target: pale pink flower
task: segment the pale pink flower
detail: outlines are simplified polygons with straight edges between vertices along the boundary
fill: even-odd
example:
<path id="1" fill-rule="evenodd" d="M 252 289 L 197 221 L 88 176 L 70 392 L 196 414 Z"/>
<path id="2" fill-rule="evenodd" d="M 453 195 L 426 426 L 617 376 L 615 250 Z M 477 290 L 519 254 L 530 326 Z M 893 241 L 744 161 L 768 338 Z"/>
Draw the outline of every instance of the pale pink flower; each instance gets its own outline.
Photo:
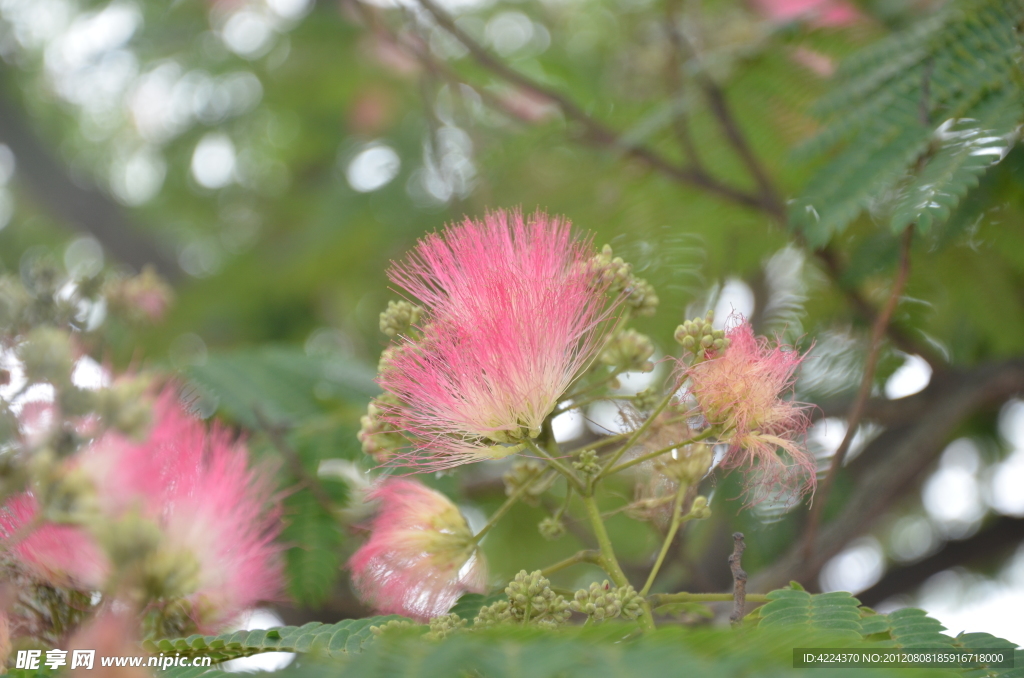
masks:
<path id="1" fill-rule="evenodd" d="M 832 27 L 841 27 L 856 23 L 863 16 L 856 6 L 846 0 L 753 0 L 757 9 L 769 19 L 773 21 L 783 23 L 798 20 L 808 20 L 813 26 Z"/>
<path id="2" fill-rule="evenodd" d="M 20 494 L 10 499 L 0 510 L 0 535 L 3 539 L 20 538 L 12 549 L 14 556 L 32 577 L 54 586 L 82 590 L 93 590 L 101 588 L 110 570 L 110 565 L 106 555 L 91 536 L 82 528 L 70 525 L 59 525 L 44 523 L 25 535 L 24 530 L 36 520 L 39 511 L 36 499 L 30 494 Z"/>
<path id="3" fill-rule="evenodd" d="M 162 394 L 154 407 L 154 426 L 141 442 L 111 430 L 68 462 L 70 471 L 84 474 L 95 491 L 99 522 L 115 522 L 131 515 L 155 524 L 161 536 L 157 558 L 172 565 L 170 573 L 189 583 L 184 594 L 198 630 L 211 633 L 260 601 L 277 599 L 281 591 L 280 548 L 272 541 L 280 529 L 279 512 L 273 501 L 274 483 L 268 468 L 249 468 L 247 448 L 216 424 L 210 429 L 184 411 L 172 387 Z M 99 540 L 84 527 L 43 523 L 19 542 L 13 551 L 28 573 L 54 585 L 82 590 L 102 590 L 114 568 L 101 549 Z M 6 535 L 16 534 L 21 527 L 32 522 L 38 511 L 36 498 L 27 493 L 9 501 L 0 511 L 0 530 Z M 174 564 L 183 564 L 188 572 L 174 572 Z"/>
<path id="4" fill-rule="evenodd" d="M 573 239 L 568 221 L 538 212 L 526 220 L 519 212 L 495 211 L 479 221 L 469 220 L 421 240 L 406 262 L 392 266 L 390 279 L 403 287 L 425 307 L 425 319 L 420 328 L 424 337 L 415 341 L 406 338 L 393 353 L 378 382 L 402 403 L 385 411 L 384 418 L 415 441 L 411 454 L 397 455 L 388 463 L 439 469 L 510 454 L 518 449 L 514 444 L 539 435 L 543 423 L 565 391 L 593 357 L 610 310 L 606 308 L 606 284 L 599 282 L 588 265 L 592 253 L 588 242 Z"/>
<path id="5" fill-rule="evenodd" d="M 486 564 L 476 548 L 471 531 L 456 506 L 443 495 L 412 480 L 394 478 L 386 481 L 368 494 L 368 500 L 380 502 L 378 512 L 370 526 L 370 538 L 349 560 L 354 586 L 361 599 L 381 613 L 399 614 L 421 620 L 445 614 L 464 592 L 482 593 L 486 585 Z"/>
<path id="6" fill-rule="evenodd" d="M 799 486 L 802 492 L 812 492 L 816 484 L 816 467 L 814 459 L 801 444 L 810 421 L 806 411 L 809 406 L 781 397 L 793 387 L 795 371 L 805 357 L 796 350 L 785 346 L 773 346 L 765 337 L 755 338 L 751 325 L 745 321 L 728 330 L 729 347 L 722 353 L 698 362 L 685 370 L 690 382 L 690 390 L 707 422 L 721 428 L 720 441 L 729 444 L 730 450 L 722 462 L 723 468 L 754 467 L 758 473 L 752 477 L 752 483 L 769 491 L 778 484 L 791 488 Z M 781 448 L 789 458 L 789 463 L 777 454 Z"/>
<path id="7" fill-rule="evenodd" d="M 167 554 L 190 554 L 198 566 L 193 590 L 187 597 L 193 608 L 194 620 L 202 631 L 215 630 L 261 600 L 273 600 L 281 591 L 280 548 L 273 541 L 280 529 L 279 511 L 273 503 L 274 484 L 268 468 L 250 468 L 247 449 L 225 429 L 215 424 L 210 429 L 184 411 L 173 390 L 168 388 L 156 403 L 153 429 L 142 443 L 112 432 L 82 453 L 80 467 L 93 479 L 104 514 L 116 516 L 134 510 L 159 525 L 163 538 L 161 546 Z"/>

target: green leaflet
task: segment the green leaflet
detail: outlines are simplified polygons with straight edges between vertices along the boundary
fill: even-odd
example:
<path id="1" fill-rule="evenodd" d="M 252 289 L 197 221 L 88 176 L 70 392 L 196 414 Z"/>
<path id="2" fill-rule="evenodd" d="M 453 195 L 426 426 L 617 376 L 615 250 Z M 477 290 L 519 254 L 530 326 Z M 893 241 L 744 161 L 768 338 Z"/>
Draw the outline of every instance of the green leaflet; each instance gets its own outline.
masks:
<path id="1" fill-rule="evenodd" d="M 353 362 L 309 356 L 300 349 L 289 347 L 266 347 L 258 349 L 246 349 L 210 355 L 204 365 L 191 367 L 185 372 L 194 382 L 217 399 L 220 410 L 235 421 L 253 429 L 260 428 L 256 415 L 257 410 L 273 423 L 302 420 L 324 414 L 326 401 L 339 400 L 363 407 L 368 400 L 379 392 L 374 382 L 372 368 Z"/>
<path id="2" fill-rule="evenodd" d="M 298 492 L 286 498 L 285 507 L 287 524 L 281 536 L 282 541 L 291 547 L 284 553 L 289 596 L 298 603 L 315 607 L 319 605 L 326 599 L 341 574 L 339 548 L 343 540 L 343 535 L 336 521 L 323 510 L 309 492 Z"/>
<path id="3" fill-rule="evenodd" d="M 210 656 L 215 663 L 266 652 L 289 652 L 310 653 L 328 658 L 339 658 L 362 651 L 374 637 L 370 627 L 384 624 L 391 620 L 402 620 L 401 616 L 389 615 L 362 619 L 346 620 L 331 625 L 312 622 L 299 627 L 289 626 L 263 630 L 242 631 L 216 636 L 193 635 L 186 638 L 151 640 L 144 641 L 143 646 L 150 653 L 179 654 L 186 657 Z M 193 672 L 197 669 L 187 669 Z M 184 673 L 181 678 L 187 678 Z"/>
<path id="4" fill-rule="evenodd" d="M 923 233 L 945 220 L 988 168 L 1003 158 L 1024 118 L 1024 74 L 1021 67 L 1024 52 L 1017 29 L 1024 17 L 1024 3 L 1019 0 L 959 0 L 935 18 L 872 45 L 840 67 L 832 93 L 819 101 L 818 110 L 827 120 L 824 129 L 797 153 L 804 158 L 829 156 L 790 208 L 790 222 L 814 246 L 823 246 L 867 210 L 897 233 L 914 223 Z"/>

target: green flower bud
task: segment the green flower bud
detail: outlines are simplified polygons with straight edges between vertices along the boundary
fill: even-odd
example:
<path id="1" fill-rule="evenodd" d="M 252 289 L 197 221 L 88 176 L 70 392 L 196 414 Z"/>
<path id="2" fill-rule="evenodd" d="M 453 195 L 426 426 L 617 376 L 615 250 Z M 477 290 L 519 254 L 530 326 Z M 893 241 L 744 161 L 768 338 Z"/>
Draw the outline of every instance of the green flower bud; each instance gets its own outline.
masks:
<path id="1" fill-rule="evenodd" d="M 694 501 L 690 511 L 690 516 L 694 519 L 701 520 L 709 518 L 711 515 L 711 510 L 708 505 L 708 501 L 706 497 L 702 496 L 698 496 Z"/>
<path id="2" fill-rule="evenodd" d="M 539 480 L 545 470 L 545 466 L 533 460 L 522 460 L 514 463 L 510 469 L 503 474 L 503 480 L 507 497 L 511 496 L 524 486 L 528 485 L 527 489 L 520 496 L 523 501 L 529 505 L 537 505 L 540 496 L 551 487 L 554 482 L 555 476 L 551 476 L 544 480 Z"/>
<path id="3" fill-rule="evenodd" d="M 652 410 L 658 403 L 661 397 L 659 392 L 653 388 L 648 388 L 636 394 L 633 398 L 633 404 L 636 409 L 642 412 Z"/>
<path id="4" fill-rule="evenodd" d="M 72 350 L 69 336 L 63 331 L 47 327 L 37 327 L 28 334 L 24 343 L 17 348 L 18 356 L 23 363 L 26 377 L 30 383 L 47 382 L 59 387 L 69 385 L 73 364 Z"/>
<path id="5" fill-rule="evenodd" d="M 584 450 L 580 452 L 578 460 L 572 463 L 573 467 L 577 470 L 584 476 L 588 478 L 596 477 L 602 469 L 601 465 L 597 460 L 597 452 L 593 450 Z"/>
<path id="6" fill-rule="evenodd" d="M 99 512 L 95 489 L 91 480 L 80 469 L 70 469 L 54 462 L 52 452 L 43 452 L 35 456 L 30 474 L 34 479 L 34 491 L 39 502 L 43 519 L 52 523 L 80 525 L 92 523 Z"/>
<path id="7" fill-rule="evenodd" d="M 419 322 L 422 312 L 422 308 L 407 301 L 389 301 L 387 309 L 380 314 L 379 326 L 382 333 L 390 337 L 407 334 Z"/>
<path id="8" fill-rule="evenodd" d="M 566 527 L 562 521 L 550 516 L 545 518 L 539 523 L 538 528 L 541 535 L 547 540 L 552 541 L 559 539 L 564 535 Z"/>
<path id="9" fill-rule="evenodd" d="M 381 418 L 384 408 L 388 406 L 394 406 L 398 404 L 398 400 L 391 394 L 383 394 L 369 403 L 367 414 L 360 418 L 361 429 L 357 434 L 357 439 L 361 442 L 363 452 L 372 457 L 379 463 L 384 463 L 394 452 L 406 443 L 405 437 L 390 423 Z"/>
<path id="10" fill-rule="evenodd" d="M 145 437 L 151 424 L 152 402 L 146 396 L 149 385 L 148 380 L 143 378 L 119 380 L 109 387 L 95 392 L 95 410 L 108 426 L 116 429 L 129 436 L 139 440 Z"/>
<path id="11" fill-rule="evenodd" d="M 501 624 L 509 623 L 512 618 L 510 601 L 502 600 L 482 608 L 474 620 L 474 626 L 484 628 Z"/>
<path id="12" fill-rule="evenodd" d="M 551 590 L 549 581 L 538 570 L 531 573 L 522 570 L 506 588 L 505 592 L 509 599 L 509 621 L 546 627 L 554 627 L 565 623 L 570 617 L 569 603 L 560 595 Z"/>
<path id="13" fill-rule="evenodd" d="M 637 371 L 648 372 L 653 370 L 654 365 L 649 360 L 654 353 L 654 347 L 649 337 L 630 329 L 618 333 L 608 338 L 598 358 L 601 363 L 618 368 L 622 371 Z"/>
<path id="14" fill-rule="evenodd" d="M 621 616 L 630 619 L 634 619 L 642 613 L 642 599 L 632 586 L 614 587 L 606 580 L 601 583 L 593 582 L 588 589 L 580 590 L 576 592 L 570 606 L 572 610 L 589 615 L 594 622 L 599 622 Z"/>
<path id="15" fill-rule="evenodd" d="M 413 629 L 418 625 L 408 620 L 390 620 L 386 623 L 378 626 L 371 626 L 370 629 L 371 633 L 376 637 L 392 632 Z"/>
<path id="16" fill-rule="evenodd" d="M 458 614 L 450 613 L 429 620 L 430 631 L 424 637 L 430 640 L 442 640 L 448 636 L 459 631 L 465 627 L 468 620 L 462 619 Z"/>

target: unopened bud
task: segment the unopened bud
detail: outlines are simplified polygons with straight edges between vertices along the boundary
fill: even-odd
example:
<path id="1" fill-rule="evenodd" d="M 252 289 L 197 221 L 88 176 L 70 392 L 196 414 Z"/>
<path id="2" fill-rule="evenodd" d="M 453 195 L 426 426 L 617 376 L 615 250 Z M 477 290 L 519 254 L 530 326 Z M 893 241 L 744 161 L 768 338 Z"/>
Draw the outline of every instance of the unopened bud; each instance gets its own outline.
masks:
<path id="1" fill-rule="evenodd" d="M 120 431 L 126 435 L 139 440 L 144 438 L 149 429 L 152 417 L 152 402 L 147 396 L 149 381 L 144 378 L 133 378 L 131 379 L 120 379 L 109 387 L 96 392 L 95 402 L 96 411 L 107 425 Z"/>
<path id="2" fill-rule="evenodd" d="M 379 463 L 385 462 L 394 452 L 405 444 L 406 440 L 396 427 L 381 417 L 387 407 L 397 405 L 397 400 L 392 394 L 385 394 L 373 400 L 369 404 L 367 414 L 360 418 L 361 429 L 356 435 L 362 446 L 363 452 L 372 457 Z"/>
<path id="3" fill-rule="evenodd" d="M 630 329 L 610 336 L 598 358 L 601 363 L 615 367 L 623 371 L 635 371 L 648 372 L 652 370 L 654 366 L 650 361 L 655 349 L 649 337 Z"/>
<path id="4" fill-rule="evenodd" d="M 48 327 L 37 327 L 28 334 L 25 341 L 18 348 L 18 356 L 23 363 L 26 377 L 30 383 L 47 382 L 59 387 L 69 384 L 73 363 L 71 343 L 68 334 L 60 330 Z"/>
<path id="5" fill-rule="evenodd" d="M 382 625 L 369 627 L 371 632 L 375 637 L 390 633 L 410 630 L 415 628 L 416 624 L 407 620 L 391 620 Z"/>
<path id="6" fill-rule="evenodd" d="M 556 540 L 562 537 L 565 533 L 565 524 L 559 519 L 550 516 L 543 519 L 538 525 L 538 529 L 543 538 L 550 541 Z"/>
<path id="7" fill-rule="evenodd" d="M 468 620 L 461 618 L 456 612 L 429 619 L 430 630 L 424 637 L 429 640 L 442 640 L 448 636 L 462 629 L 466 626 Z"/>
<path id="8" fill-rule="evenodd" d="M 407 334 L 409 330 L 418 324 L 422 311 L 421 307 L 403 300 L 404 301 L 389 301 L 387 309 L 380 314 L 379 326 L 382 333 L 390 337 Z"/>
<path id="9" fill-rule="evenodd" d="M 707 497 L 703 496 L 698 496 L 694 501 L 690 511 L 690 516 L 694 519 L 700 520 L 709 518 L 711 515 L 711 510 L 708 505 Z"/>
<path id="10" fill-rule="evenodd" d="M 573 467 L 577 470 L 584 476 L 589 478 L 594 477 L 601 472 L 601 466 L 597 459 L 597 453 L 593 450 L 584 450 L 580 452 L 578 460 L 572 463 Z"/>

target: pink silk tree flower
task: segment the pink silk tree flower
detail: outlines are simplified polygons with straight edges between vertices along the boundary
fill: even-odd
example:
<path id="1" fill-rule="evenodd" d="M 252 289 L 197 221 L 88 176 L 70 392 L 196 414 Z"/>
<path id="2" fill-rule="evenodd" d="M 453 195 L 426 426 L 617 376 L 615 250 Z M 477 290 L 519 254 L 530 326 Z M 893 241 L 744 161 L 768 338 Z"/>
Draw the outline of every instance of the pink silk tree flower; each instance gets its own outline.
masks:
<path id="1" fill-rule="evenodd" d="M 393 456 L 388 464 L 414 466 L 434 470 L 505 456 L 520 450 L 519 444 L 540 434 L 542 424 L 573 381 L 592 360 L 600 343 L 601 333 L 617 302 L 608 307 L 605 293 L 609 286 L 588 265 L 593 255 L 590 243 L 572 238 L 568 221 L 539 212 L 526 219 L 518 212 L 495 211 L 478 220 L 468 219 L 420 241 L 405 262 L 391 266 L 390 279 L 417 299 L 425 310 L 420 339 L 402 338 L 379 376 L 379 384 L 401 403 L 384 411 L 383 418 L 413 441 L 413 451 Z"/>
<path id="2" fill-rule="evenodd" d="M 0 508 L 0 538 L 17 540 L 12 549 L 15 559 L 32 577 L 57 587 L 85 590 L 95 590 L 102 587 L 110 570 L 110 564 L 104 552 L 89 533 L 81 527 L 43 523 L 33 529 L 39 512 L 38 504 L 34 496 L 26 493 L 15 496 Z"/>
<path id="3" fill-rule="evenodd" d="M 752 484 L 769 491 L 776 485 L 811 493 L 816 485 L 816 467 L 814 459 L 799 442 L 811 422 L 806 412 L 808 405 L 783 399 L 782 395 L 793 388 L 795 371 L 805 357 L 796 350 L 785 346 L 771 346 L 765 337 L 757 338 L 748 322 L 744 321 L 727 332 L 729 347 L 722 353 L 688 367 L 685 372 L 690 381 L 690 392 L 709 424 L 720 427 L 719 441 L 729 444 L 730 450 L 722 462 L 723 468 L 755 467 L 760 477 L 752 477 Z M 793 463 L 788 463 L 778 455 L 779 448 L 789 456 Z"/>
<path id="4" fill-rule="evenodd" d="M 817 27 L 843 27 L 855 24 L 864 17 L 855 5 L 845 0 L 753 0 L 756 9 L 768 19 L 778 23 L 783 23 L 799 20 L 805 20 Z"/>
<path id="5" fill-rule="evenodd" d="M 102 511 L 111 517 L 134 513 L 157 524 L 162 536 L 160 553 L 171 560 L 192 565 L 186 598 L 192 607 L 192 618 L 201 632 L 213 632 L 259 601 L 277 599 L 281 590 L 280 547 L 273 542 L 281 527 L 270 468 L 250 468 L 247 448 L 225 429 L 214 424 L 210 429 L 185 411 L 172 388 L 167 388 L 154 407 L 154 424 L 148 437 L 141 443 L 111 430 L 82 454 L 80 467 L 93 479 Z"/>
<path id="6" fill-rule="evenodd" d="M 367 494 L 369 500 L 379 502 L 379 509 L 371 524 L 369 540 L 350 558 L 349 564 L 355 589 L 363 601 L 381 613 L 403 615 L 422 621 L 445 614 L 464 592 L 483 593 L 486 585 L 486 565 L 474 542 L 472 533 L 456 506 L 443 495 L 412 480 L 391 478 Z"/>

